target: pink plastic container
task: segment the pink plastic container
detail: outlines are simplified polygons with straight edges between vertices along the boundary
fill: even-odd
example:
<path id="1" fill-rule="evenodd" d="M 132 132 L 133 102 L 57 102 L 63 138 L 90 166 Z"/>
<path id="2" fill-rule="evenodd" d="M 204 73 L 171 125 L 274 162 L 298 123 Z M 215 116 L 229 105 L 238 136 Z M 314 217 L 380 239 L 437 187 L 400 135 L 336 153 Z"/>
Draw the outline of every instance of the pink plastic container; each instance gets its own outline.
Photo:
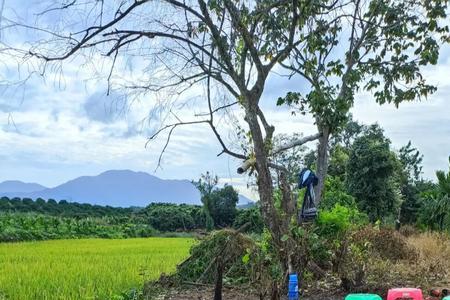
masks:
<path id="1" fill-rule="evenodd" d="M 391 289 L 388 291 L 387 300 L 423 300 L 423 294 L 421 289 L 413 288 L 393 288 L 395 289 Z"/>

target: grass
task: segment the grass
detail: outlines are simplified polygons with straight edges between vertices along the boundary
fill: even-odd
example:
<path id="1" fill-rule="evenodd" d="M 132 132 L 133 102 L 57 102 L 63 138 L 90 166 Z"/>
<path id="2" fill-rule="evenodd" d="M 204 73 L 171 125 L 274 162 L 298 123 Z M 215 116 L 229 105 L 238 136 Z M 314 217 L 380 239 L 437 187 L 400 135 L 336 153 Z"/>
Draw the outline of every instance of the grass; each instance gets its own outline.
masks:
<path id="1" fill-rule="evenodd" d="M 397 286 L 421 287 L 426 293 L 430 288 L 437 287 L 445 287 L 450 285 L 450 238 L 445 234 L 425 232 L 426 233 L 416 233 L 404 238 L 409 248 L 407 256 L 397 260 L 389 260 L 379 256 L 372 256 L 365 269 L 368 280 L 367 281 L 369 288 L 386 291 L 390 288 Z M 388 247 L 382 247 L 383 251 L 393 251 Z"/>
<path id="2" fill-rule="evenodd" d="M 174 271 L 177 264 L 186 257 L 193 240 L 188 238 L 140 238 L 119 240 L 103 239 L 62 240 L 5 244 L 0 244 L 0 299 L 62 299 L 66 300 L 75 299 L 121 299 L 117 295 L 133 288 L 140 288 L 145 281 L 158 278 L 161 273 L 169 273 Z"/>
<path id="3" fill-rule="evenodd" d="M 423 284 L 430 287 L 435 286 L 444 286 L 448 287 L 450 284 L 450 239 L 448 235 L 444 233 L 438 233 L 424 233 L 408 237 L 408 242 L 418 251 L 418 256 L 414 262 L 414 267 L 417 271 L 418 282 L 423 282 Z"/>

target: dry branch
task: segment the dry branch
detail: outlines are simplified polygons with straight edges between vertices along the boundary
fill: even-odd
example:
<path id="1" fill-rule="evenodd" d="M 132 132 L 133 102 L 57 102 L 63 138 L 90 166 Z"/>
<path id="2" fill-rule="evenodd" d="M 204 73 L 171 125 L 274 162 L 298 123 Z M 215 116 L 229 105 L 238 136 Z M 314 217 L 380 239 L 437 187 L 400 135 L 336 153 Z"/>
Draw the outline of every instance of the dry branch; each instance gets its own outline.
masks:
<path id="1" fill-rule="evenodd" d="M 273 151 L 273 155 L 279 154 L 281 152 L 285 151 L 294 147 L 300 146 L 308 142 L 313 141 L 320 138 L 322 134 L 320 133 L 316 133 L 316 134 L 304 137 L 290 142 L 286 144 L 281 146 L 277 149 Z"/>

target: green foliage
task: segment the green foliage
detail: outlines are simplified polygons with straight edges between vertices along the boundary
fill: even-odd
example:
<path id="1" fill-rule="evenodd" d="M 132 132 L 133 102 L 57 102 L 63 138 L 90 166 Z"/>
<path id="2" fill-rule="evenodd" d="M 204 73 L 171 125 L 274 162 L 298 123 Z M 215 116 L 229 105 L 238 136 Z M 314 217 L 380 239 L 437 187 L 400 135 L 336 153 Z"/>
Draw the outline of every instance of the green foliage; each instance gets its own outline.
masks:
<path id="1" fill-rule="evenodd" d="M 328 170 L 328 175 L 331 176 L 338 176 L 343 180 L 345 180 L 346 170 L 349 158 L 349 149 L 337 144 L 332 149 L 330 154 L 330 158 Z"/>
<path id="2" fill-rule="evenodd" d="M 399 151 L 399 159 L 401 163 L 404 170 L 404 174 L 408 181 L 416 181 L 420 180 L 420 176 L 422 172 L 422 166 L 423 156 L 416 148 L 412 147 L 411 141 L 409 141 L 407 145 L 403 146 Z"/>
<path id="3" fill-rule="evenodd" d="M 341 130 L 334 135 L 331 140 L 331 146 L 334 147 L 339 144 L 344 150 L 348 151 L 356 138 L 362 134 L 365 128 L 365 125 L 359 123 L 353 120 L 353 115 L 349 114 L 348 120 Z"/>
<path id="4" fill-rule="evenodd" d="M 360 226 L 368 223 L 367 215 L 360 212 L 354 207 L 348 207 L 337 204 L 330 210 L 321 211 L 318 218 L 317 223 L 318 231 L 320 235 L 335 238 L 335 239 L 340 237 L 353 227 Z"/>
<path id="5" fill-rule="evenodd" d="M 235 219 L 237 212 L 236 206 L 239 199 L 238 194 L 232 186 L 226 185 L 223 188 L 215 190 L 210 194 L 209 205 L 210 214 L 215 224 L 218 228 L 231 227 Z"/>
<path id="6" fill-rule="evenodd" d="M 13 242 L 35 240 L 60 239 L 81 238 L 93 237 L 100 238 L 119 238 L 142 237 L 148 237 L 155 236 L 158 232 L 150 226 L 142 223 L 132 223 L 127 220 L 120 219 L 115 217 L 110 217 L 94 218 L 90 217 L 78 219 L 72 218 L 48 216 L 47 215 L 28 213 L 0 213 L 0 242 Z"/>
<path id="7" fill-rule="evenodd" d="M 255 247 L 255 242 L 249 237 L 232 230 L 221 230 L 212 233 L 199 243 L 193 246 L 190 251 L 190 257 L 177 267 L 176 280 L 191 282 L 214 283 L 217 267 L 220 260 L 224 265 L 224 281 L 229 282 L 248 281 L 251 276 L 249 275 L 251 271 L 247 266 L 248 261 L 244 262 L 246 253 Z"/>
<path id="8" fill-rule="evenodd" d="M 438 180 L 438 192 L 442 195 L 450 195 L 450 156 L 449 158 L 449 170 L 446 174 L 445 172 L 440 170 L 436 172 L 436 176 Z"/>
<path id="9" fill-rule="evenodd" d="M 206 225 L 204 210 L 201 206 L 188 205 L 182 204 L 181 205 L 165 203 L 152 203 L 144 209 L 143 213 L 149 225 L 158 230 L 163 232 L 170 231 L 189 231 L 197 229 L 204 229 Z"/>
<path id="10" fill-rule="evenodd" d="M 259 206 L 255 206 L 247 209 L 239 209 L 236 216 L 235 220 L 233 224 L 233 228 L 237 229 L 241 228 L 245 224 L 250 223 L 250 226 L 246 230 L 246 232 L 262 233 L 264 228 L 264 223 L 261 214 Z"/>
<path id="11" fill-rule="evenodd" d="M 348 207 L 356 207 L 356 201 L 354 197 L 347 193 L 347 189 L 344 182 L 341 177 L 333 176 L 327 176 L 325 183 L 324 193 L 322 199 L 320 203 L 320 209 L 330 210 L 337 204 Z"/>
<path id="12" fill-rule="evenodd" d="M 416 184 L 412 184 L 408 182 L 401 185 L 401 192 L 403 200 L 401 207 L 401 211 L 400 220 L 402 224 L 412 224 L 416 223 L 421 206 L 420 201 L 420 189 Z"/>
<path id="13" fill-rule="evenodd" d="M 437 63 L 441 43 L 449 41 L 449 28 L 444 21 L 447 16 L 447 1 L 432 1 L 372 0 L 366 3 L 350 2 L 345 4 L 335 2 L 343 11 L 354 12 L 354 16 L 331 17 L 329 11 L 323 7 L 333 10 L 333 5 L 320 1 L 313 4 L 314 8 L 302 10 L 301 20 L 315 20 L 305 28 L 300 27 L 300 39 L 297 48 L 302 50 L 291 54 L 294 58 L 291 63 L 287 64 L 286 68 L 304 78 L 311 86 L 304 92 L 288 92 L 286 96 L 278 99 L 277 105 L 287 104 L 295 107 L 302 114 L 311 113 L 319 128 L 326 128 L 333 134 L 339 131 L 347 123 L 349 110 L 353 106 L 355 94 L 364 89 L 374 96 L 379 104 L 392 103 L 397 106 L 404 101 L 426 98 L 430 94 L 436 91 L 436 87 L 427 83 L 421 72 L 423 66 Z M 299 22 L 300 26 L 306 23 Z"/>
<path id="14" fill-rule="evenodd" d="M 206 220 L 206 226 L 208 230 L 212 230 L 214 227 L 214 220 L 211 214 L 212 208 L 212 202 L 211 195 L 216 187 L 218 182 L 218 177 L 213 175 L 206 171 L 206 174 L 202 174 L 198 181 L 191 182 L 196 186 L 199 191 L 201 195 L 201 200 L 203 204 L 204 211 Z"/>
<path id="15" fill-rule="evenodd" d="M 204 212 L 206 220 L 206 227 L 209 231 L 216 227 L 218 228 L 229 227 L 233 224 L 236 213 L 236 205 L 239 199 L 237 193 L 232 186 L 225 185 L 223 188 L 217 188 L 218 178 L 219 177 L 211 175 L 208 171 L 206 174 L 202 174 L 200 179 L 197 181 L 193 181 L 193 183 L 201 193 L 201 200 L 203 204 Z"/>
<path id="16" fill-rule="evenodd" d="M 233 230 L 227 229 L 213 232 L 207 237 L 191 248 L 190 257 L 178 266 L 176 275 L 171 278 L 176 282 L 185 282 L 214 283 L 216 279 L 217 270 L 220 264 L 223 266 L 224 282 L 232 285 L 245 284 L 245 286 L 252 286 L 255 291 L 264 299 L 270 292 L 274 284 L 281 284 L 284 280 L 282 269 L 273 246 L 271 237 L 266 229 L 261 235 L 255 236 L 249 236 Z"/>
<path id="17" fill-rule="evenodd" d="M 136 214 L 140 211 L 140 208 L 128 208 L 94 205 L 84 203 L 68 202 L 64 200 L 57 202 L 53 199 L 46 201 L 40 197 L 34 201 L 28 198 L 21 199 L 19 198 L 14 198 L 10 199 L 7 197 L 2 197 L 0 200 L 0 211 L 3 212 L 40 213 L 48 215 L 56 216 L 80 218 L 89 217 L 102 217 L 106 216 L 125 217 Z"/>
<path id="18" fill-rule="evenodd" d="M 446 174 L 444 171 L 437 171 L 436 174 L 438 182 L 434 189 L 431 190 L 422 194 L 422 205 L 419 220 L 420 224 L 432 229 L 445 230 L 450 231 L 450 166 L 449 170 Z M 450 158 L 449 160 L 449 167 L 450 165 Z"/>
<path id="19" fill-rule="evenodd" d="M 352 146 L 347 169 L 347 185 L 349 193 L 355 197 L 359 208 L 363 211 L 367 213 L 371 221 L 382 220 L 386 217 L 395 213 L 400 202 L 396 172 L 398 169 L 398 162 L 395 155 L 390 149 L 390 141 L 384 136 L 383 131 L 378 125 L 369 126 L 361 137 L 356 138 Z"/>
<path id="20" fill-rule="evenodd" d="M 339 264 L 339 256 L 345 246 L 348 235 L 353 231 L 368 223 L 367 215 L 358 211 L 357 207 L 347 207 L 340 204 L 336 204 L 331 209 L 327 210 L 321 209 L 317 221 L 312 228 L 308 229 L 297 228 L 295 236 L 306 246 L 306 254 L 313 261 L 324 268 L 329 268 L 329 265 Z"/>
<path id="21" fill-rule="evenodd" d="M 424 181 L 421 180 L 422 164 L 423 157 L 417 149 L 413 147 L 410 140 L 407 145 L 403 146 L 399 151 L 398 157 L 400 164 L 400 168 L 398 172 L 399 176 L 400 189 L 402 198 L 400 217 L 400 221 L 403 223 L 414 224 L 417 220 L 418 214 L 420 207 L 420 196 L 421 190 L 424 186 Z"/>
<path id="22" fill-rule="evenodd" d="M 1 241 L 15 241 L 89 237 L 119 238 L 124 237 L 141 237 L 152 236 L 160 232 L 187 232 L 195 230 L 201 230 L 206 228 L 206 219 L 204 207 L 195 205 L 160 203 L 152 203 L 145 208 L 117 208 L 113 207 L 74 203 L 63 201 L 57 202 L 51 199 L 47 202 L 42 199 L 33 200 L 16 198 L 10 199 L 3 197 L 0 201 L 0 219 L 5 222 L 0 228 Z M 239 196 L 229 185 L 221 189 L 213 190 L 211 194 L 212 213 L 218 226 L 231 227 L 237 214 L 236 205 Z M 254 215 L 252 230 L 260 226 L 260 216 Z M 60 224 L 71 224 L 66 226 Z"/>

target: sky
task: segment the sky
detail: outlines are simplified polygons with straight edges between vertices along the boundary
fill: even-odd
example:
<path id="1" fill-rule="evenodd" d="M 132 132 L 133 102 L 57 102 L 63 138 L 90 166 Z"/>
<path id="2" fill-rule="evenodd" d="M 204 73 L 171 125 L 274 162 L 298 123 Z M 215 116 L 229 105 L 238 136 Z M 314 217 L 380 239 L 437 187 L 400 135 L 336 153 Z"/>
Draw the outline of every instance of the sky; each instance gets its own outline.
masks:
<path id="1" fill-rule="evenodd" d="M 0 182 L 6 180 L 20 180 L 26 182 L 35 182 L 52 187 L 81 175 L 96 175 L 109 169 L 128 169 L 147 172 L 162 178 L 173 179 L 194 179 L 207 170 L 213 171 L 221 178 L 221 182 L 234 184 L 247 196 L 254 197 L 254 193 L 246 188 L 248 177 L 236 174 L 236 168 L 240 162 L 225 155 L 216 156 L 222 150 L 208 127 L 201 125 L 180 128 L 176 130 L 163 158 L 161 167 L 157 169 L 159 156 L 165 142 L 164 135 L 147 144 L 148 138 L 160 123 L 161 119 L 151 104 L 158 100 L 151 97 L 141 97 L 135 101 L 124 100 L 123 96 L 115 92 L 106 97 L 106 81 L 93 79 L 91 67 L 85 67 L 75 60 L 65 63 L 63 72 L 57 69 L 50 70 L 45 77 L 35 76 L 27 81 L 26 85 L 14 86 L 0 85 Z M 438 64 L 424 69 L 425 78 L 439 89 L 425 101 L 400 104 L 398 109 L 391 105 L 377 105 L 370 94 L 362 93 L 357 95 L 355 105 L 351 112 L 356 120 L 366 124 L 377 122 L 381 125 L 392 142 L 393 148 L 398 149 L 409 141 L 424 155 L 423 177 L 433 179 L 435 170 L 447 169 L 450 150 L 450 49 L 444 46 Z M 272 74 L 267 82 L 262 102 L 270 123 L 276 126 L 276 133 L 288 133 L 301 132 L 305 135 L 315 133 L 315 126 L 308 116 L 292 116 L 287 109 L 281 109 L 275 106 L 276 99 L 288 91 L 297 90 L 301 82 Z M 17 78 L 16 69 L 13 62 L 3 61 L 0 67 L 1 78 Z M 219 120 L 225 139 L 230 142 L 235 141 L 227 131 L 228 123 Z M 194 89 L 183 97 L 201 97 L 202 89 Z M 191 114 L 199 109 L 195 107 L 181 107 L 182 113 Z"/>

